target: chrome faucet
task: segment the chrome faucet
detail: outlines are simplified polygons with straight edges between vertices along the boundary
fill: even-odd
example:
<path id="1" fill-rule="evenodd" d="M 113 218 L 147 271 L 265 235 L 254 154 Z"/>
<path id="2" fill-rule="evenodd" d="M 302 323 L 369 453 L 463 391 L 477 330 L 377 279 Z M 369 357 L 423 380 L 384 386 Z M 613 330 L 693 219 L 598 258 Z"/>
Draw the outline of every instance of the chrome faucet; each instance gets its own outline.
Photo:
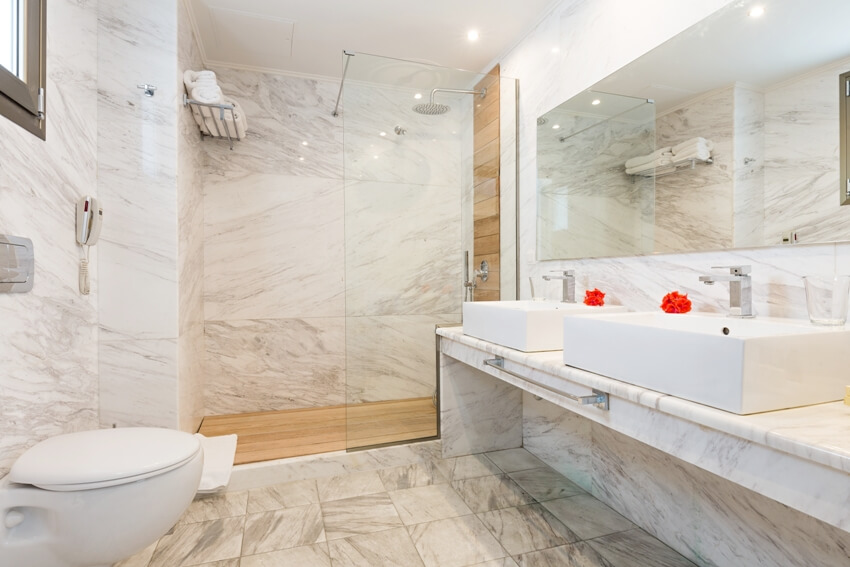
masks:
<path id="1" fill-rule="evenodd" d="M 560 275 L 543 275 L 542 277 L 545 281 L 556 280 L 563 280 L 562 291 L 562 302 L 567 303 L 576 303 L 575 294 L 575 270 L 555 270 L 553 273 Z"/>
<path id="2" fill-rule="evenodd" d="M 730 311 L 729 315 L 734 317 L 749 318 L 754 317 L 752 305 L 752 282 L 750 274 L 751 270 L 751 266 L 746 265 L 742 266 L 728 266 L 712 267 L 712 269 L 728 269 L 731 275 L 716 275 L 712 274 L 700 276 L 698 280 L 708 285 L 712 285 L 717 281 L 728 281 L 730 292 Z"/>

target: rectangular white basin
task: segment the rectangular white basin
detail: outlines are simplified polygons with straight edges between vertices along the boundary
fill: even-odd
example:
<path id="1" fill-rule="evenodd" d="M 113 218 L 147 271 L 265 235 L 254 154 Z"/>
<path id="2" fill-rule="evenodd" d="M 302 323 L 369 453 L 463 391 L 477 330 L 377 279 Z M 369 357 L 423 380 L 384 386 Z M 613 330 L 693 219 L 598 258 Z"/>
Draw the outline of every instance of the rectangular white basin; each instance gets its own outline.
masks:
<path id="1" fill-rule="evenodd" d="M 844 386 L 850 384 L 850 331 L 845 328 L 816 327 L 807 321 L 763 318 L 742 319 L 706 314 L 669 314 L 658 312 L 572 317 L 564 321 L 564 344 L 570 346 L 562 358 L 566 364 L 612 378 L 738 414 L 749 414 L 834 401 L 843 398 Z"/>
<path id="2" fill-rule="evenodd" d="M 620 306 L 589 307 L 581 303 L 565 303 L 550 301 L 493 301 L 491 302 L 463 302 L 463 330 L 464 334 L 488 341 L 503 346 L 526 352 L 550 351 L 564 349 L 563 336 L 563 318 L 569 315 L 579 313 L 602 313 L 625 312 L 627 308 Z"/>

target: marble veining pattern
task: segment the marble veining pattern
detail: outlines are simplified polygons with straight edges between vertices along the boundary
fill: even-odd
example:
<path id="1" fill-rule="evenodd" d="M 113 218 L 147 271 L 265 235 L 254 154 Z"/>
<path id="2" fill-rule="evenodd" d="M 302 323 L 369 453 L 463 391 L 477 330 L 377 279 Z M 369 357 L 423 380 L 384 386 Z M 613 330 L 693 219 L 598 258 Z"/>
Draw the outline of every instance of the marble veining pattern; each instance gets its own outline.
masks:
<path id="1" fill-rule="evenodd" d="M 42 439 L 59 434 L 95 428 L 98 424 L 97 311 L 99 292 L 97 252 L 92 254 L 92 295 L 80 296 L 77 286 L 80 250 L 73 238 L 75 201 L 81 196 L 97 191 L 97 56 L 97 5 L 68 0 L 51 1 L 47 23 L 47 139 L 43 141 L 4 118 L 0 120 L 0 133 L 3 139 L 3 156 L 0 165 L 0 221 L 2 233 L 32 238 L 36 257 L 36 273 L 33 290 L 25 294 L 0 294 L 0 359 L 4 360 L 0 386 L 0 477 L 5 476 L 14 461 L 29 447 Z"/>
<path id="2" fill-rule="evenodd" d="M 293 565 L 308 567 L 354 566 L 511 567 L 541 564 L 531 562 L 534 550 L 562 549 L 568 545 L 580 546 L 578 533 L 571 526 L 607 526 L 592 533 L 599 535 L 617 534 L 617 529 L 641 531 L 586 494 L 582 505 L 569 509 L 574 515 L 563 514 L 565 507 L 553 507 L 532 500 L 475 514 L 464 502 L 463 496 L 435 471 L 452 471 L 484 486 L 502 484 L 505 480 L 489 459 L 497 453 L 442 459 L 432 446 L 437 442 L 419 443 L 418 461 L 402 466 L 387 459 L 387 449 L 367 451 L 359 455 L 378 454 L 385 465 L 371 471 L 243 489 L 200 497 L 194 502 L 171 532 L 138 554 L 119 563 L 116 567 L 133 567 L 202 565 L 206 567 L 275 567 Z M 381 479 L 388 491 L 317 503 L 317 484 L 338 494 L 366 493 L 377 488 L 376 479 Z M 670 556 L 669 548 L 640 532 L 641 550 L 659 549 L 661 558 Z M 614 543 L 610 554 L 622 553 L 621 544 Z M 436 481 L 413 488 L 395 488 L 407 485 Z M 392 449 L 402 459 L 402 446 Z M 616 567 L 626 567 L 629 563 L 611 563 Z M 515 462 L 521 451 L 514 451 L 512 456 Z M 592 566 L 609 566 L 601 560 Z M 598 553 L 608 553 L 604 545 Z M 581 508 L 582 518 L 574 517 Z"/>

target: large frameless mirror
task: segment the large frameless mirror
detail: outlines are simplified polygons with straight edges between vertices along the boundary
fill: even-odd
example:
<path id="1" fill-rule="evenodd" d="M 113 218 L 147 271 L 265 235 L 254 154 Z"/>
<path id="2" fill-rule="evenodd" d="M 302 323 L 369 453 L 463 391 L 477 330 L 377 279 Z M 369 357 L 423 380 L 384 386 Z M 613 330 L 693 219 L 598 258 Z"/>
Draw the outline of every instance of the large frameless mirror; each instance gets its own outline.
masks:
<path id="1" fill-rule="evenodd" d="M 850 71 L 850 48 L 844 27 L 850 19 L 850 3 L 845 0 L 734 2 L 538 119 L 538 259 L 543 260 L 728 249 L 798 243 L 823 243 L 850 239 L 850 207 L 842 207 L 835 190 L 847 184 L 841 173 L 840 108 L 847 100 L 835 90 L 841 74 Z"/>

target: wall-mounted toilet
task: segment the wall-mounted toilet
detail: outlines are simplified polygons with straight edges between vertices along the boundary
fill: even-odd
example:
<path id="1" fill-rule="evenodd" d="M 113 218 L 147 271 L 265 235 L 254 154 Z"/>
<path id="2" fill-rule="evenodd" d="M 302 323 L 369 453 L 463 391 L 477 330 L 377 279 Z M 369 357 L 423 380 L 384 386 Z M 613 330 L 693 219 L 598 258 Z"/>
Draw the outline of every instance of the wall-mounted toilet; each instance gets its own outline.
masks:
<path id="1" fill-rule="evenodd" d="M 145 548 L 167 532 L 183 514 L 195 495 L 202 474 L 203 452 L 200 442 L 191 434 L 167 429 L 151 428 L 119 428 L 89 431 L 61 435 L 42 441 L 25 452 L 14 464 L 9 474 L 0 483 L 0 565 L 11 567 L 93 567 L 108 566 Z"/>

